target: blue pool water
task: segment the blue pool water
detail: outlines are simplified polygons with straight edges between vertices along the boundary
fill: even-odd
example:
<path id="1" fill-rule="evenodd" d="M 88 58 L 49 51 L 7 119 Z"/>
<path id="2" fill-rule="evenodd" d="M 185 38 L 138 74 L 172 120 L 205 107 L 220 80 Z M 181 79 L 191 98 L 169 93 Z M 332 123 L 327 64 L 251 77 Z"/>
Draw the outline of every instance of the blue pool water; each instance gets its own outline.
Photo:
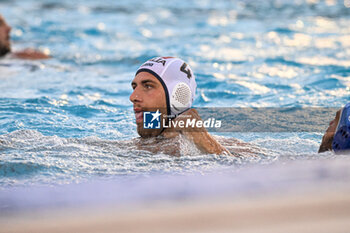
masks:
<path id="1" fill-rule="evenodd" d="M 332 160 L 335 156 L 329 152 L 319 155 L 317 151 L 323 132 L 257 133 L 225 133 L 222 137 L 234 137 L 262 148 L 264 152 L 257 158 L 238 158 L 200 154 L 190 145 L 183 144 L 184 151 L 191 151 L 179 157 L 141 151 L 130 145 L 130 141 L 137 136 L 132 105 L 128 98 L 132 91 L 130 83 L 138 66 L 147 59 L 157 56 L 176 56 L 188 61 L 196 75 L 198 88 L 194 106 L 199 107 L 341 107 L 350 100 L 350 1 L 273 0 L 265 1 L 229 1 L 223 0 L 209 1 L 162 1 L 128 0 L 118 1 L 18 0 L 14 1 L 0 1 L 0 12 L 12 27 L 13 51 L 31 47 L 51 53 L 53 59 L 42 61 L 26 61 L 7 58 L 0 59 L 0 188 L 37 185 L 78 183 L 99 178 L 118 179 L 133 176 L 151 177 L 155 174 L 203 174 L 223 169 L 235 171 L 252 166 L 284 165 L 293 160 Z"/>

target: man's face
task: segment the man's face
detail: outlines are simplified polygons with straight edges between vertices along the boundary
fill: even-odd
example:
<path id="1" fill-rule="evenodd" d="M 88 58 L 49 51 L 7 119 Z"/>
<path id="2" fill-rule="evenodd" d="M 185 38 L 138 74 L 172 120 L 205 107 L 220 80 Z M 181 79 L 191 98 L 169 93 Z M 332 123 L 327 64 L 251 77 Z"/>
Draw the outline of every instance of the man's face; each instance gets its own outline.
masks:
<path id="1" fill-rule="evenodd" d="M 335 133 L 340 117 L 341 110 L 338 110 L 335 117 L 329 124 L 329 126 L 324 135 L 322 139 L 321 145 L 320 145 L 318 153 L 324 152 L 330 150 L 332 150 L 332 144 Z"/>
<path id="2" fill-rule="evenodd" d="M 136 76 L 132 82 L 133 93 L 130 96 L 130 100 L 133 104 L 135 115 L 137 127 L 138 134 L 142 137 L 151 137 L 158 136 L 161 132 L 162 128 L 160 129 L 143 129 L 143 111 L 155 111 L 159 110 L 162 114 L 166 114 L 166 101 L 164 88 L 157 78 L 149 73 L 145 72 L 139 72 Z"/>
<path id="3" fill-rule="evenodd" d="M 4 56 L 6 54 L 11 51 L 10 38 L 10 34 L 11 28 L 6 22 L 2 16 L 0 14 L 0 56 Z"/>

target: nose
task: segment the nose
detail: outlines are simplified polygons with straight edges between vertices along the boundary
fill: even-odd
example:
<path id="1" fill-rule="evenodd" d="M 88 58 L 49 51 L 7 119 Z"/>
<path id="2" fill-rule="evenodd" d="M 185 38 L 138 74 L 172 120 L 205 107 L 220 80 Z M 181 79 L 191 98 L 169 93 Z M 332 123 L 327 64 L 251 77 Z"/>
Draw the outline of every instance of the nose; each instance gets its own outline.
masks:
<path id="1" fill-rule="evenodd" d="M 133 92 L 130 96 L 129 98 L 131 102 L 135 103 L 137 102 L 141 102 L 142 100 L 142 99 L 137 87 L 136 87 Z"/>

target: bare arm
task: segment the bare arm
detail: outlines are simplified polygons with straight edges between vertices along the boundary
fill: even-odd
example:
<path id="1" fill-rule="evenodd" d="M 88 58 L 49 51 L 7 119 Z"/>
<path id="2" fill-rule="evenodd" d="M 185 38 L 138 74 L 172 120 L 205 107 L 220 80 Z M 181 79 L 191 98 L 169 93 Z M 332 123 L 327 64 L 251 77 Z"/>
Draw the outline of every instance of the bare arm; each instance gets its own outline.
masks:
<path id="1" fill-rule="evenodd" d="M 172 137 L 172 136 L 180 133 L 190 140 L 196 145 L 198 149 L 204 153 L 217 154 L 221 154 L 226 153 L 231 156 L 231 153 L 217 141 L 216 141 L 214 137 L 210 135 L 204 127 L 200 128 L 180 128 L 178 127 L 174 129 L 166 129 L 163 134 L 166 137 Z M 172 121 L 176 121 L 190 119 L 202 120 L 198 113 L 195 109 L 189 109 L 180 116 Z"/>
<path id="2" fill-rule="evenodd" d="M 25 49 L 25 50 L 17 52 L 12 53 L 13 57 L 21 59 L 36 60 L 43 59 L 47 59 L 51 58 L 50 56 L 46 54 L 36 50 L 30 49 Z"/>

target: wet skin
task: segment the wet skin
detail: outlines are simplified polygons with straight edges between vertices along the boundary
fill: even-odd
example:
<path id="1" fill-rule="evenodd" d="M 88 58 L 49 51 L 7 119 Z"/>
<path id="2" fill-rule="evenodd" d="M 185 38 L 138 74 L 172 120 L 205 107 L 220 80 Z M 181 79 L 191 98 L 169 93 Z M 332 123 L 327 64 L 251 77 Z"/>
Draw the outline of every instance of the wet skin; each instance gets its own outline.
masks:
<path id="1" fill-rule="evenodd" d="M 162 129 L 143 129 L 143 112 L 148 111 L 155 111 L 159 109 L 162 114 L 162 116 L 168 114 L 165 112 L 166 108 L 166 103 L 165 92 L 160 82 L 157 78 L 150 74 L 146 72 L 139 72 L 135 77 L 132 82 L 133 93 L 130 96 L 130 100 L 133 104 L 133 107 L 137 126 L 137 130 L 138 134 L 142 137 L 152 137 L 157 136 L 161 133 Z"/>

